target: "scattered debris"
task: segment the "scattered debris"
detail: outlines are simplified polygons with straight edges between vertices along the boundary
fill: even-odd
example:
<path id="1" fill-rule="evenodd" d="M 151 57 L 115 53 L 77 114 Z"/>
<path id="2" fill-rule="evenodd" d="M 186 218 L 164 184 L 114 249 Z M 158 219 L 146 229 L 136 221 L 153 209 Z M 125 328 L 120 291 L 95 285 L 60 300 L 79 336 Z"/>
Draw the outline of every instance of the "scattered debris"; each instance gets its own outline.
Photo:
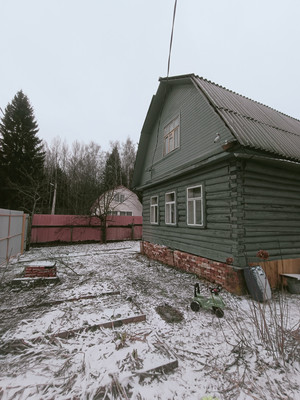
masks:
<path id="1" fill-rule="evenodd" d="M 226 305 L 226 319 L 220 319 L 210 312 L 194 313 L 190 308 L 189 289 L 198 282 L 202 291 L 207 289 L 206 284 L 191 274 L 183 273 L 141 256 L 138 242 L 118 243 L 66 246 L 32 249 L 4 268 L 0 297 L 0 307 L 2 314 L 0 321 L 0 397 L 4 399 L 32 400 L 73 399 L 134 399 L 138 400 L 167 399 L 180 400 L 198 399 L 238 400 L 279 398 L 283 400 L 298 398 L 300 393 L 299 376 L 299 296 L 288 293 L 282 300 L 272 292 L 272 301 L 282 313 L 273 311 L 262 304 L 262 319 L 258 321 L 259 337 L 252 320 L 261 314 L 256 302 L 253 310 L 251 301 L 246 297 L 237 297 L 224 291 L 222 296 Z M 17 292 L 7 283 L 23 273 L 24 265 L 56 259 L 60 280 L 58 285 L 35 286 L 27 290 L 21 289 Z M 275 356 L 266 335 L 272 335 L 278 332 L 278 344 L 285 345 L 284 359 L 279 353 Z M 266 327 L 273 314 L 277 322 L 277 330 Z M 126 324 L 122 321 L 144 316 L 141 321 Z M 279 316 L 283 315 L 282 336 Z M 109 329 L 105 328 L 100 324 L 108 324 Z"/>

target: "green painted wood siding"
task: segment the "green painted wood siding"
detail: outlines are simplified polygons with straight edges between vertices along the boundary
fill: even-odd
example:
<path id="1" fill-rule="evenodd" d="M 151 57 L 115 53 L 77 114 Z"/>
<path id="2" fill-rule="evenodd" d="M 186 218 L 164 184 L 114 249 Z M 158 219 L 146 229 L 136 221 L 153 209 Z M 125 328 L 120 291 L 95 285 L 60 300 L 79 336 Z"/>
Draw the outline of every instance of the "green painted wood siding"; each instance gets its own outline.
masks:
<path id="1" fill-rule="evenodd" d="M 267 250 L 271 260 L 300 258 L 300 168 L 289 163 L 281 163 L 275 160 L 264 161 L 252 152 L 253 159 L 249 159 L 250 153 L 231 154 L 224 152 L 222 146 L 226 140 L 231 141 L 233 137 L 228 128 L 210 105 L 203 93 L 191 84 L 172 85 L 166 94 L 161 110 L 157 109 L 160 102 L 156 102 L 146 119 L 140 145 L 144 153 L 139 154 L 136 187 L 144 187 L 143 196 L 143 240 L 159 244 L 224 263 L 228 257 L 232 257 L 236 267 L 246 267 L 248 263 L 261 261 L 255 256 L 259 250 Z M 187 188 L 200 184 L 204 185 L 205 227 L 187 226 Z M 163 156 L 163 144 L 164 128 L 176 115 L 180 115 L 180 147 L 167 155 Z M 176 225 L 165 225 L 165 194 L 172 191 L 176 192 Z M 150 224 L 150 196 L 159 196 L 159 225 Z M 214 144 L 216 133 L 220 133 L 220 140 Z M 191 167 L 187 174 L 187 166 Z"/>
<path id="2" fill-rule="evenodd" d="M 254 161 L 237 159 L 233 157 L 230 161 L 224 161 L 213 166 L 203 168 L 192 173 L 145 190 L 143 194 L 143 239 L 152 242 L 221 262 L 225 262 L 227 257 L 232 257 L 236 267 L 245 267 L 251 262 L 260 262 L 256 255 L 259 250 L 267 250 L 270 256 L 270 260 L 300 258 L 300 177 L 299 172 L 290 168 L 276 167 Z M 204 191 L 205 227 L 191 227 L 187 225 L 186 188 L 199 184 L 204 184 Z M 176 191 L 177 215 L 177 225 L 173 226 L 165 224 L 165 192 Z M 150 196 L 159 196 L 159 225 L 150 224 Z"/>
<path id="3" fill-rule="evenodd" d="M 145 132 L 144 136 L 146 144 L 146 152 L 141 175 L 138 185 L 143 185 L 163 176 L 173 170 L 188 163 L 207 157 L 212 154 L 217 154 L 223 152 L 222 145 L 227 140 L 232 140 L 232 135 L 223 122 L 210 105 L 202 93 L 191 84 L 173 85 L 171 90 L 166 95 L 163 106 L 159 113 L 155 117 L 156 121 L 150 132 Z M 165 156 L 163 154 L 163 146 L 164 128 L 176 115 L 180 115 L 180 147 Z M 219 142 L 213 143 L 217 133 L 219 133 L 221 138 Z"/>
<path id="4" fill-rule="evenodd" d="M 219 261 L 226 261 L 226 257 L 232 257 L 232 250 L 235 243 L 232 233 L 232 207 L 230 173 L 230 167 L 229 163 L 224 162 L 217 166 L 203 169 L 180 179 L 175 179 L 165 184 L 144 191 L 143 196 L 143 239 L 150 242 L 163 245 Z M 187 225 L 187 188 L 201 183 L 204 187 L 204 213 L 205 227 L 192 227 Z M 165 192 L 176 191 L 177 215 L 177 226 L 165 225 Z M 150 200 L 151 196 L 159 196 L 159 225 L 150 224 Z"/>
<path id="5" fill-rule="evenodd" d="M 253 161 L 248 161 L 243 163 L 239 184 L 241 188 L 241 201 L 244 205 L 242 214 L 239 221 L 239 225 L 243 230 L 243 240 L 240 244 L 247 256 L 249 262 L 258 261 L 256 255 L 257 251 L 262 250 L 268 251 L 271 260 L 280 259 L 292 259 L 300 257 L 300 178 L 299 167 L 297 171 L 283 166 L 274 167 L 264 163 L 260 163 Z"/>

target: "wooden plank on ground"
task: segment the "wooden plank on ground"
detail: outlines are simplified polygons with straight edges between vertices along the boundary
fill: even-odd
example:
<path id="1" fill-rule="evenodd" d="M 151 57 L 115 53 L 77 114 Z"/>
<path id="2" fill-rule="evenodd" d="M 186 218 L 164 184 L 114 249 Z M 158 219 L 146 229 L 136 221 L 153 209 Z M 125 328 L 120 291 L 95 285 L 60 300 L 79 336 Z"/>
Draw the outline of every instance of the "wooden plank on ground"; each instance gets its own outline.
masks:
<path id="1" fill-rule="evenodd" d="M 146 377 L 149 375 L 152 375 L 156 373 L 167 373 L 173 370 L 178 367 L 178 361 L 177 359 L 175 360 L 169 361 L 154 368 L 149 369 L 144 371 L 137 371 L 133 374 Z"/>
<path id="2" fill-rule="evenodd" d="M 39 342 L 46 338 L 46 339 L 50 340 L 54 340 L 56 338 L 68 339 L 73 337 L 77 334 L 90 331 L 95 331 L 104 328 L 114 328 L 119 327 L 126 324 L 142 322 L 146 321 L 146 316 L 147 315 L 143 314 L 138 315 L 121 319 L 83 327 L 60 332 L 58 332 L 52 335 L 48 335 L 40 336 L 33 338 L 29 339 L 15 339 L 5 342 L 3 346 L 8 349 L 13 348 L 11 349 L 22 347 L 20 348 L 31 346 L 31 344 L 27 343 L 27 340 L 34 342 Z"/>
<path id="3" fill-rule="evenodd" d="M 34 341 L 38 341 L 44 338 L 44 337 L 49 339 L 60 338 L 67 339 L 73 337 L 77 334 L 84 332 L 90 331 L 94 331 L 103 328 L 112 328 L 119 327 L 126 324 L 141 322 L 146 321 L 146 314 L 141 314 L 139 315 L 125 318 L 111 321 L 105 322 L 99 324 L 91 325 L 75 329 L 71 329 L 66 331 L 58 332 L 52 335 L 46 335 L 43 337 L 38 337 L 33 339 Z"/>
<path id="4" fill-rule="evenodd" d="M 36 304 L 32 304 L 24 306 L 11 308 L 9 309 L 2 309 L 1 312 L 16 310 L 20 312 L 21 312 L 30 308 L 50 307 L 53 306 L 61 304 L 67 302 L 72 302 L 89 299 L 92 299 L 100 297 L 118 295 L 120 294 L 120 291 L 111 291 L 109 292 L 103 292 L 99 294 L 95 295 L 91 295 L 76 297 L 77 298 L 64 299 L 46 302 Z"/>

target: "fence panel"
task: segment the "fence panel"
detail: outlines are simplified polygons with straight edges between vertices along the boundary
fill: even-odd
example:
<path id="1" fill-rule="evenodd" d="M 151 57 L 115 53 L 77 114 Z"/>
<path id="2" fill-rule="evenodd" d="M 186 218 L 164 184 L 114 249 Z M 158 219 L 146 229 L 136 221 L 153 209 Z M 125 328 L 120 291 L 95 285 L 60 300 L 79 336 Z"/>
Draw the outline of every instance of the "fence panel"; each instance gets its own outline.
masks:
<path id="1" fill-rule="evenodd" d="M 4 209 L 0 209 L 0 265 L 4 264 L 8 259 L 17 255 L 23 252 L 26 247 L 26 241 L 28 222 L 28 215 L 21 211 L 10 210 Z"/>
<path id="2" fill-rule="evenodd" d="M 58 242 L 73 243 L 91 241 L 102 242 L 102 233 L 100 220 L 97 217 L 65 215 L 42 215 L 34 215 L 31 230 L 31 244 Z M 124 216 L 109 216 L 107 220 L 107 241 L 138 240 L 142 238 L 142 217 Z"/>

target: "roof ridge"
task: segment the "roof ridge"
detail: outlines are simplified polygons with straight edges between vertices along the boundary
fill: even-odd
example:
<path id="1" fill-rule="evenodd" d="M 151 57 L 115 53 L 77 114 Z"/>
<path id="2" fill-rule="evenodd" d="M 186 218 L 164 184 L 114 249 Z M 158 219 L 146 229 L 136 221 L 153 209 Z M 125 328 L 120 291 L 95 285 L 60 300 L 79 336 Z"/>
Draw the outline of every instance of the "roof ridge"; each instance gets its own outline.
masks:
<path id="1" fill-rule="evenodd" d="M 299 122 L 300 122 L 300 119 L 298 119 L 280 111 L 263 103 L 256 100 L 251 99 L 251 98 L 234 91 L 216 83 L 210 80 L 203 77 L 197 76 L 199 75 L 193 75 L 197 78 L 225 90 L 236 95 L 241 97 L 245 99 L 253 102 L 257 104 L 265 107 L 269 109 L 287 117 L 295 120 Z"/>

